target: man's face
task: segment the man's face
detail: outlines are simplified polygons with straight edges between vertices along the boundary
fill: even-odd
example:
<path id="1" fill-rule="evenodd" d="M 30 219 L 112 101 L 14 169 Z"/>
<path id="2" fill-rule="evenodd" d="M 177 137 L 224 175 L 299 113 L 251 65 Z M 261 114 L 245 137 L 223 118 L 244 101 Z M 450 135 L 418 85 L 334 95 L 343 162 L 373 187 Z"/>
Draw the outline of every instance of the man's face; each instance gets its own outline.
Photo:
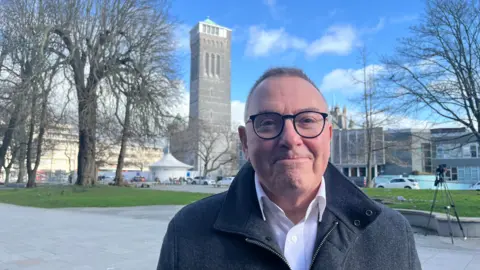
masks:
<path id="1" fill-rule="evenodd" d="M 322 134 L 315 138 L 303 138 L 295 130 L 292 119 L 288 119 L 281 134 L 276 139 L 268 140 L 260 138 L 256 135 L 251 121 L 247 122 L 245 127 L 239 127 L 239 133 L 245 155 L 249 158 L 263 186 L 269 191 L 277 195 L 285 194 L 289 192 L 307 192 L 318 188 L 327 165 L 330 154 L 330 142 L 332 135 L 332 126 L 326 121 Z M 257 86 L 251 97 L 247 115 L 253 115 L 263 112 L 275 112 L 283 115 L 288 114 L 292 115 L 304 110 L 314 110 L 327 113 L 328 109 L 321 95 L 313 85 L 301 78 L 290 76 L 280 76 L 278 77 L 270 77 Z"/>

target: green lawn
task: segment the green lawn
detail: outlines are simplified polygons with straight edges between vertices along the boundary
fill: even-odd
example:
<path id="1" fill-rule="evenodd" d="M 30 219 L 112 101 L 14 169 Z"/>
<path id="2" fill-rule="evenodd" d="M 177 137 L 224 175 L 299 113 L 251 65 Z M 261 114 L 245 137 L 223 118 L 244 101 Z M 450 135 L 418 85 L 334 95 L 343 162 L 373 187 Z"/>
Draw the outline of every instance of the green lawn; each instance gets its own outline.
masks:
<path id="1" fill-rule="evenodd" d="M 372 188 L 370 189 L 364 189 L 365 193 L 369 195 L 372 198 L 381 199 L 388 203 L 389 207 L 402 209 L 413 209 L 429 211 L 434 197 L 434 190 L 422 190 L 394 189 Z M 480 192 L 464 190 L 451 190 L 451 194 L 453 198 L 459 216 L 468 217 L 480 217 Z M 444 193 L 439 189 L 434 212 L 446 213 L 444 207 L 446 204 L 444 197 Z M 407 200 L 402 202 L 396 199 L 398 196 L 402 196 Z"/>
<path id="2" fill-rule="evenodd" d="M 20 189 L 0 190 L 0 202 L 19 205 L 46 208 L 75 207 L 114 207 L 133 206 L 156 205 L 185 205 L 211 195 L 209 194 L 165 191 L 118 187 L 101 186 L 95 187 L 76 187 L 66 186 L 64 187 L 40 187 L 32 189 Z"/>
<path id="3" fill-rule="evenodd" d="M 211 194 L 165 191 L 119 187 L 102 186 L 86 188 L 66 186 L 64 187 L 53 186 L 51 187 L 41 187 L 33 189 L 18 189 L 0 190 L 0 202 L 12 204 L 45 208 L 76 207 L 111 207 L 157 205 L 185 205 L 211 195 Z M 381 199 L 393 208 L 416 209 L 429 211 L 433 198 L 434 190 L 385 189 L 376 188 L 374 189 L 363 189 L 371 198 Z M 480 217 L 480 192 L 474 191 L 450 191 L 455 201 L 457 210 L 460 216 L 467 217 Z M 445 203 L 440 192 L 437 201 L 437 208 L 433 211 L 444 213 L 444 208 Z M 397 200 L 397 196 L 402 196 L 407 200 L 403 202 Z"/>

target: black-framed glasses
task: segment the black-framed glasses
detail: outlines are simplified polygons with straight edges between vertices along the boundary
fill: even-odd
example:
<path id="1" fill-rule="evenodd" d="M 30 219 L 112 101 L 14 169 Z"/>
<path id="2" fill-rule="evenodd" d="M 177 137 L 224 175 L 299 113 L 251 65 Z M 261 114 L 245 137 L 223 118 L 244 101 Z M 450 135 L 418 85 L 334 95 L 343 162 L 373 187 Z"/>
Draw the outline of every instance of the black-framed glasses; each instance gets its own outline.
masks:
<path id="1" fill-rule="evenodd" d="M 329 114 L 315 111 L 303 111 L 293 115 L 284 115 L 274 112 L 267 112 L 249 116 L 250 119 L 253 125 L 254 131 L 257 135 L 259 137 L 263 139 L 269 140 L 277 138 L 282 132 L 284 128 L 286 119 L 292 119 L 295 131 L 303 138 L 314 138 L 319 136 L 323 132 L 328 115 Z"/>

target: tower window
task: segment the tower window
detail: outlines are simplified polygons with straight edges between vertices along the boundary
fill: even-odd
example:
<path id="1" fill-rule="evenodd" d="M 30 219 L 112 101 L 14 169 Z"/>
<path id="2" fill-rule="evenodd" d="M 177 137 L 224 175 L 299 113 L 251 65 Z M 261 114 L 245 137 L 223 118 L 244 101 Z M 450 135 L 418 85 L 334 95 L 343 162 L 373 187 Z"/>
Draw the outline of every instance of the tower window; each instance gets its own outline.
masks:
<path id="1" fill-rule="evenodd" d="M 221 56 L 217 55 L 216 60 L 217 60 L 216 67 L 216 75 L 219 76 L 220 76 L 220 57 Z"/>
<path id="2" fill-rule="evenodd" d="M 213 53 L 211 56 L 211 74 L 210 74 L 212 77 L 215 73 L 215 56 Z"/>
<path id="3" fill-rule="evenodd" d="M 209 59 L 209 55 L 210 54 L 206 53 L 205 60 L 205 71 L 208 76 L 209 72 L 209 62 L 210 64 Z"/>

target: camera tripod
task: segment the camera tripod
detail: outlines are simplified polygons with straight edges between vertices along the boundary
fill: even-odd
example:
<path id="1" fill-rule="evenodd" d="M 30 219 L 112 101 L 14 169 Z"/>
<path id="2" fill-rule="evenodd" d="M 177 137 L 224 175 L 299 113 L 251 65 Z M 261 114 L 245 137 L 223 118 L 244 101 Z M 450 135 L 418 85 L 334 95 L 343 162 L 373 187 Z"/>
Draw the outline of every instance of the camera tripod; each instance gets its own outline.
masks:
<path id="1" fill-rule="evenodd" d="M 451 238 L 452 244 L 454 244 L 453 236 L 453 232 L 451 222 L 451 218 L 450 213 L 451 209 L 453 209 L 456 219 L 465 241 L 468 238 L 466 237 L 457 212 L 453 198 L 447 185 L 443 179 L 443 177 L 439 177 L 441 178 L 435 182 L 436 189 L 435 189 L 433 201 L 430 210 L 427 226 L 427 230 L 429 225 L 432 217 L 433 210 L 435 206 L 438 192 L 439 190 L 443 191 L 443 196 L 445 203 L 444 209 L 447 217 L 449 229 L 449 233 Z"/>

